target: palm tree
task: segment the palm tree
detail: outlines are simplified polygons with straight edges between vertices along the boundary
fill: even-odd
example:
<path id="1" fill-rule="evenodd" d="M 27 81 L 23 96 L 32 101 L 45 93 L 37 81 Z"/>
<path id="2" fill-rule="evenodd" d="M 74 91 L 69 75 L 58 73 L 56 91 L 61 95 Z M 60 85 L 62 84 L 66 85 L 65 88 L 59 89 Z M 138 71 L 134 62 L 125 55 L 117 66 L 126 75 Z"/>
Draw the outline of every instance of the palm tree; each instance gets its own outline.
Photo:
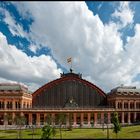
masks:
<path id="1" fill-rule="evenodd" d="M 44 126 L 42 129 L 43 133 L 42 132 L 42 137 L 40 138 L 45 139 L 49 139 L 51 135 L 54 137 L 56 133 L 55 127 L 54 126 L 54 122 L 52 126 L 52 122 L 56 121 L 53 119 L 55 118 L 51 118 L 53 117 L 49 114 L 48 114 L 45 119 L 46 124 Z"/>
<path id="2" fill-rule="evenodd" d="M 55 128 L 50 126 L 51 125 L 47 124 L 42 128 L 43 133 L 42 134 L 41 139 L 50 139 L 51 135 L 53 135 L 53 137 L 56 133 Z"/>

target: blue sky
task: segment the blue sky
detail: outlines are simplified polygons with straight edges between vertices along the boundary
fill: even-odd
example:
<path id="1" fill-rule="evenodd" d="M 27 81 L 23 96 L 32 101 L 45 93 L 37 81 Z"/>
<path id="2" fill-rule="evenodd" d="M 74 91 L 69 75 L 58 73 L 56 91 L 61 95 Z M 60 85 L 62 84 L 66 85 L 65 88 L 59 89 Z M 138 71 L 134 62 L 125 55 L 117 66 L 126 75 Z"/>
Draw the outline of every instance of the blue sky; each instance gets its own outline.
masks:
<path id="1" fill-rule="evenodd" d="M 60 77 L 60 73 L 69 71 L 70 66 L 66 61 L 68 57 L 72 57 L 73 68 L 75 73 L 82 73 L 83 78 L 90 81 L 98 86 L 106 92 L 110 91 L 113 88 L 122 84 L 127 85 L 133 85 L 140 88 L 140 68 L 139 64 L 140 60 L 139 56 L 140 46 L 139 48 L 140 41 L 139 37 L 140 31 L 140 8 L 139 10 L 140 2 L 120 1 L 115 2 L 111 1 L 105 2 L 105 1 L 59 2 L 0 2 L 0 61 L 0 82 L 19 82 L 28 86 L 30 90 L 34 91 L 35 90 L 44 84 L 50 81 Z"/>

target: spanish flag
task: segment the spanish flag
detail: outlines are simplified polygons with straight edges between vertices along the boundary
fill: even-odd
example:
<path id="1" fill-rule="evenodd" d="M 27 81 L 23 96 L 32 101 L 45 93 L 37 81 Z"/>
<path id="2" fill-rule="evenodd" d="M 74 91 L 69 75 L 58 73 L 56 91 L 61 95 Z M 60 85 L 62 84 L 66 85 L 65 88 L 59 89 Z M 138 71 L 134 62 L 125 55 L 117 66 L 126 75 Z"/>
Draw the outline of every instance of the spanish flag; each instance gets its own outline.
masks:
<path id="1" fill-rule="evenodd" d="M 72 58 L 71 57 L 67 59 L 67 63 L 68 63 L 72 62 Z"/>

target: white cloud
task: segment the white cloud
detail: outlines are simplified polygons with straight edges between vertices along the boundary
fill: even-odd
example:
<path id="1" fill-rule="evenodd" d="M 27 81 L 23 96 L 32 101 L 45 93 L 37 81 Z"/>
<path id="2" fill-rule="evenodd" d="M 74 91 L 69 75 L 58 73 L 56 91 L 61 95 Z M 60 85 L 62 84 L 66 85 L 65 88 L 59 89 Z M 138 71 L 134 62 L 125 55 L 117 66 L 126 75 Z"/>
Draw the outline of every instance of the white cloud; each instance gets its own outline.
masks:
<path id="1" fill-rule="evenodd" d="M 129 3 L 131 2 L 125 2 L 127 1 L 123 2 L 120 2 L 120 7 L 119 5 L 118 9 L 116 9 L 114 13 L 113 12 L 112 17 L 119 19 L 121 23 L 120 24 L 120 28 L 122 28 L 128 25 L 133 23 L 134 22 L 133 17 L 134 19 L 134 11 L 130 8 Z"/>
<path id="2" fill-rule="evenodd" d="M 125 52 L 123 49 L 123 44 L 120 35 L 118 31 L 118 24 L 111 22 L 105 25 L 104 26 L 98 15 L 93 15 L 84 2 L 66 2 L 68 3 L 60 2 L 21 2 L 19 3 L 13 3 L 16 5 L 22 16 L 26 17 L 26 14 L 29 13 L 34 22 L 31 24 L 29 36 L 33 43 L 37 44 L 36 46 L 32 46 L 31 49 L 34 51 L 33 47 L 35 47 L 35 50 L 41 46 L 47 46 L 52 49 L 53 56 L 57 59 L 59 63 L 68 68 L 66 61 L 67 57 L 72 56 L 73 60 L 73 67 L 75 71 L 82 73 L 84 77 L 93 82 L 105 91 L 109 91 L 110 89 L 122 84 L 127 85 L 134 83 L 133 79 L 139 72 L 139 64 L 136 57 L 134 57 L 138 52 L 138 46 L 134 50 L 126 46 L 127 50 Z M 32 78 L 32 73 L 28 80 L 35 79 L 31 81 L 32 85 L 40 78 L 47 73 L 44 69 L 46 63 L 53 62 L 48 59 L 42 62 L 47 56 L 43 56 L 38 58 L 36 57 L 32 58 L 29 62 L 33 61 L 35 65 L 29 65 L 29 74 L 31 69 L 36 78 Z M 124 26 L 133 22 L 133 12 L 131 12 L 127 3 L 123 3 L 118 14 L 114 14 L 119 17 L 122 22 Z M 137 25 L 135 36 L 129 39 L 126 45 L 131 46 L 136 46 L 138 39 L 139 28 Z M 55 67 L 54 74 L 58 72 L 56 68 L 55 64 L 51 68 L 47 67 L 48 71 Z M 27 70 L 20 65 L 18 65 L 22 72 Z M 129 13 L 125 15 L 124 11 Z M 120 12 L 123 15 L 119 15 Z M 35 66 L 39 65 L 40 67 Z"/>
<path id="3" fill-rule="evenodd" d="M 36 47 L 34 44 L 30 44 L 29 48 L 32 52 L 36 53 L 37 48 Z"/>
<path id="4" fill-rule="evenodd" d="M 34 56 L 35 57 L 28 57 L 25 53 L 20 50 L 17 49 L 16 46 L 13 46 L 7 43 L 6 37 L 0 32 L 0 77 L 3 79 L 9 80 L 26 83 L 26 84 L 31 86 L 32 90 L 34 87 L 34 90 L 36 89 L 43 84 L 49 81 L 58 77 L 59 77 L 61 70 L 57 68 L 57 66 L 53 59 L 50 56 L 42 55 L 38 57 Z M 39 85 L 35 87 L 32 86 L 32 85 Z"/>
<path id="5" fill-rule="evenodd" d="M 100 5 L 99 3 L 98 10 L 100 10 L 103 4 L 103 3 L 102 1 Z"/>
<path id="6" fill-rule="evenodd" d="M 3 78 L 0 77 L 0 83 L 17 83 L 17 81 L 14 81 Z"/>
<path id="7" fill-rule="evenodd" d="M 5 9 L 1 8 L 0 10 L 1 12 L 4 16 L 4 17 L 3 21 L 7 24 L 9 29 L 13 36 L 27 37 L 27 33 L 26 33 L 21 25 L 17 23 L 13 16 Z"/>
<path id="8" fill-rule="evenodd" d="M 25 84 L 24 83 L 11 80 L 3 78 L 0 77 L 0 83 L 13 83 L 22 85 L 28 88 L 29 90 L 29 88 L 32 89 L 31 91 L 34 91 L 35 87 L 34 89 L 35 85 L 33 88 L 30 88 L 30 87 L 29 83 L 28 86 Z M 37 84 L 36 86 L 38 86 Z"/>

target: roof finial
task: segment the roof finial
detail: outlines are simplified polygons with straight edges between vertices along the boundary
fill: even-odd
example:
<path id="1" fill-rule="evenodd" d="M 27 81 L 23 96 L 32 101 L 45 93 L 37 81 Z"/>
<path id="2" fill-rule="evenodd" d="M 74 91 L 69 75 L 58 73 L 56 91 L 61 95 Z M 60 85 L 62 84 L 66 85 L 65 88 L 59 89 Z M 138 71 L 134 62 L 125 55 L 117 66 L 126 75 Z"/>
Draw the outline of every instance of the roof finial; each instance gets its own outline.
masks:
<path id="1" fill-rule="evenodd" d="M 73 70 L 72 69 L 71 67 L 70 70 L 71 74 Z"/>
<path id="2" fill-rule="evenodd" d="M 122 87 L 125 85 L 121 84 L 121 88 Z"/>

